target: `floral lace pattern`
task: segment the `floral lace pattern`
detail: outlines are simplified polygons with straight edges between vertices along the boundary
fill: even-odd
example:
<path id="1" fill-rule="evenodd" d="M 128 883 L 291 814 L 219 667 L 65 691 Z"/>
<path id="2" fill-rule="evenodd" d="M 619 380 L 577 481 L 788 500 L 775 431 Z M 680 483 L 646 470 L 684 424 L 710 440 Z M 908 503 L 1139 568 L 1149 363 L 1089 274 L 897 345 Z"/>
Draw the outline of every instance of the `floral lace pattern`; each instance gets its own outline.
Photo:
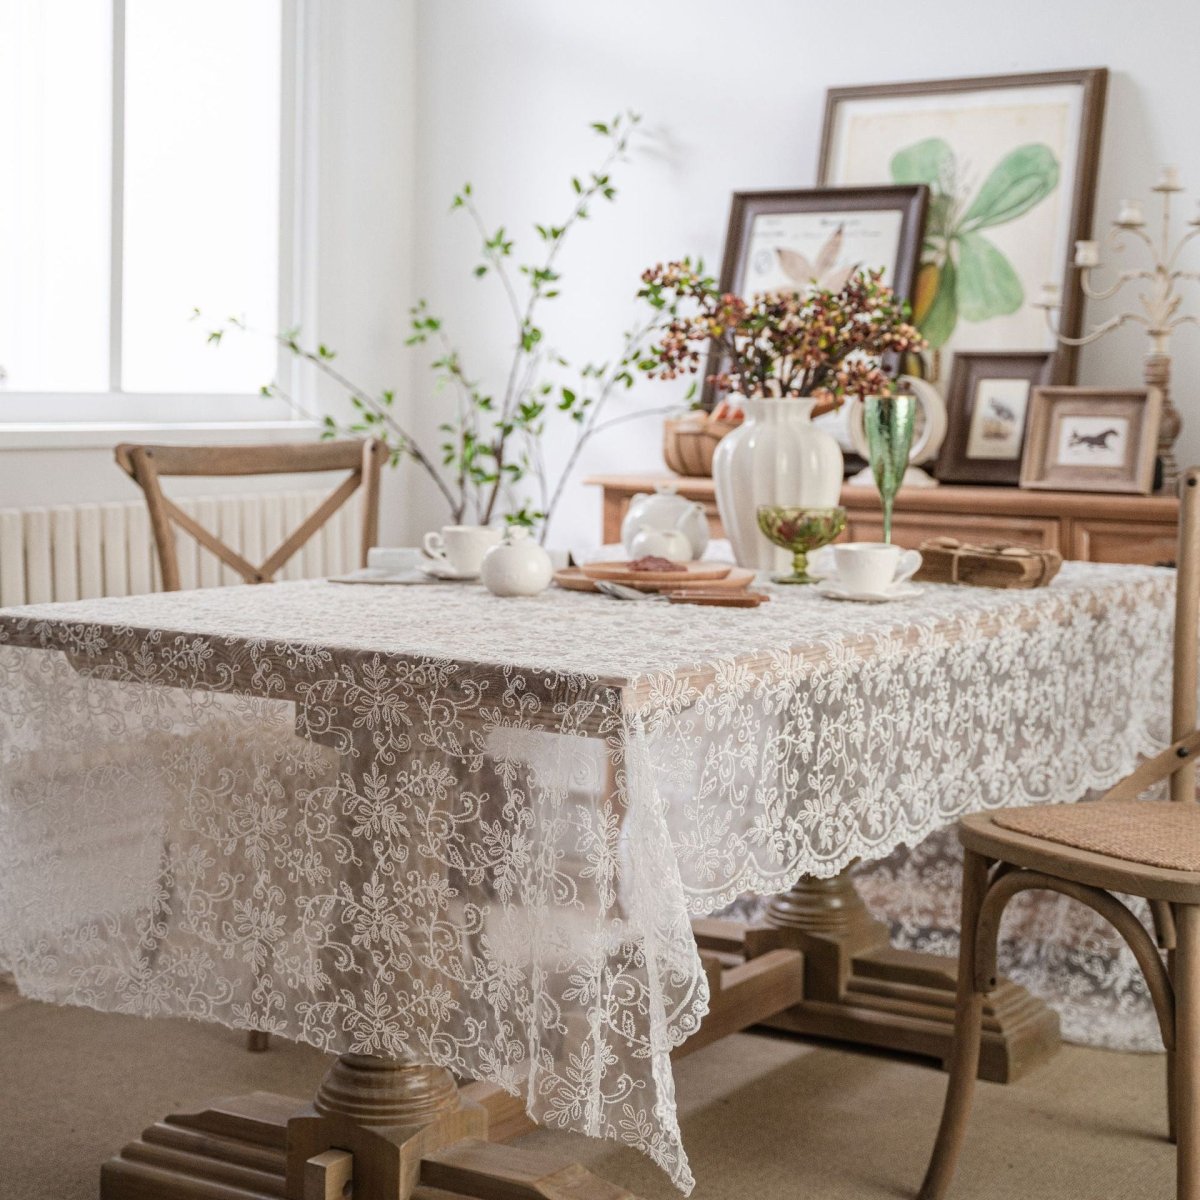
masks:
<path id="1" fill-rule="evenodd" d="M 708 994 L 688 922 L 748 892 L 766 894 L 917 843 L 967 810 L 1072 799 L 1112 782 L 1161 741 L 1168 696 L 1173 572 L 1068 564 L 1051 587 L 1026 593 L 929 586 L 922 597 L 879 607 L 838 604 L 797 588 L 752 611 L 632 604 L 554 591 L 534 599 L 498 600 L 475 587 L 367 588 L 312 582 L 26 607 L 0 613 L 0 955 L 27 996 L 121 1012 L 188 1016 L 269 1031 L 327 1049 L 418 1058 L 522 1093 L 538 1122 L 637 1145 L 686 1190 L 692 1184 L 676 1121 L 669 1052 L 698 1026 Z"/>

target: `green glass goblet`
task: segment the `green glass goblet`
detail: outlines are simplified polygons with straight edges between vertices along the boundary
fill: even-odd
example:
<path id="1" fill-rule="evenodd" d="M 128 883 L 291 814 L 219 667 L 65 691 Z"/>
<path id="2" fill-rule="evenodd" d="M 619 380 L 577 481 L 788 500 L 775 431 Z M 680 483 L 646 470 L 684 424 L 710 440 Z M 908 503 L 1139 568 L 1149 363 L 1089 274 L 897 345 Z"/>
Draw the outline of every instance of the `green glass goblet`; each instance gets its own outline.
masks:
<path id="1" fill-rule="evenodd" d="M 774 544 L 793 553 L 793 570 L 791 574 L 771 576 L 774 582 L 784 584 L 806 584 L 818 582 L 807 572 L 807 556 L 809 552 L 832 542 L 841 534 L 846 524 L 846 509 L 842 507 L 815 508 L 769 505 L 762 505 L 757 508 L 757 519 L 760 530 Z"/>
<path id="2" fill-rule="evenodd" d="M 908 465 L 918 404 L 916 397 L 910 394 L 867 396 L 864 406 L 864 424 L 872 473 L 882 500 L 883 514 L 883 541 L 890 544 L 894 502 Z"/>

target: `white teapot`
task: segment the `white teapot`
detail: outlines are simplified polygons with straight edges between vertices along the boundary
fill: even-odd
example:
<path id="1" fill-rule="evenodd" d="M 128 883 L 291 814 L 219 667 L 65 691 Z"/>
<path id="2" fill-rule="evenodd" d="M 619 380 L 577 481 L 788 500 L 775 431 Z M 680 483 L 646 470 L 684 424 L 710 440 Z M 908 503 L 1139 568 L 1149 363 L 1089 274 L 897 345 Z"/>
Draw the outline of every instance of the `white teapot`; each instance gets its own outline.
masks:
<path id="1" fill-rule="evenodd" d="M 482 583 L 494 594 L 500 596 L 531 596 L 539 594 L 549 586 L 553 576 L 552 560 L 544 548 L 530 538 L 528 529 L 514 526 L 506 531 L 502 541 L 488 550 L 484 556 L 481 567 Z"/>
<path id="2" fill-rule="evenodd" d="M 693 558 L 693 550 L 691 542 L 686 534 L 677 529 L 657 529 L 644 523 L 625 545 L 631 559 L 637 559 L 646 556 L 654 556 L 668 559 L 674 562 L 687 562 Z"/>
<path id="3" fill-rule="evenodd" d="M 654 493 L 638 493 L 633 496 L 622 524 L 621 535 L 622 544 L 630 557 L 638 557 L 633 548 L 634 539 L 644 528 L 681 533 L 687 540 L 691 550 L 682 556 L 666 555 L 684 560 L 701 558 L 709 543 L 709 531 L 707 518 L 702 504 L 678 496 L 672 484 L 660 484 Z"/>

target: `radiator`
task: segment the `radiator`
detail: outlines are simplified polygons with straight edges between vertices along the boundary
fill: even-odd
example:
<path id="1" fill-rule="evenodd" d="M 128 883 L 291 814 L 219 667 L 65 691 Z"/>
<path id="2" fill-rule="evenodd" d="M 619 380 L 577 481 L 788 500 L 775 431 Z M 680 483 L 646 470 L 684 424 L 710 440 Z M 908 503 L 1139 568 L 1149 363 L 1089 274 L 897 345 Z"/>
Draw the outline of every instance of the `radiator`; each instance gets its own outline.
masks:
<path id="1" fill-rule="evenodd" d="M 0 509 L 0 606 L 140 594 L 161 588 L 161 575 L 144 501 L 20 509 Z M 252 563 L 261 563 L 329 493 L 323 489 L 177 499 L 179 506 Z M 358 491 L 278 574 L 279 579 L 315 578 L 343 572 L 357 567 L 361 533 L 361 495 Z M 182 587 L 189 588 L 241 583 L 240 577 L 186 533 L 176 531 Z"/>

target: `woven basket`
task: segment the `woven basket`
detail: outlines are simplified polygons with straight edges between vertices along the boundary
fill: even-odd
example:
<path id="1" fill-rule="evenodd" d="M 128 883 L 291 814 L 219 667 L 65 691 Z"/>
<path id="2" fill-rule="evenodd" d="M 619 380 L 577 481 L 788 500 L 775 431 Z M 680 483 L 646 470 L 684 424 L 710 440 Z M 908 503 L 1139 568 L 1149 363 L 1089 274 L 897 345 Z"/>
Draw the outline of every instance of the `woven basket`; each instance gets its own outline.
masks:
<path id="1" fill-rule="evenodd" d="M 692 477 L 711 477 L 712 463 L 717 444 L 727 434 L 738 427 L 737 423 L 709 419 L 702 421 L 683 418 L 665 420 L 664 425 L 663 454 L 668 468 L 678 475 Z"/>

